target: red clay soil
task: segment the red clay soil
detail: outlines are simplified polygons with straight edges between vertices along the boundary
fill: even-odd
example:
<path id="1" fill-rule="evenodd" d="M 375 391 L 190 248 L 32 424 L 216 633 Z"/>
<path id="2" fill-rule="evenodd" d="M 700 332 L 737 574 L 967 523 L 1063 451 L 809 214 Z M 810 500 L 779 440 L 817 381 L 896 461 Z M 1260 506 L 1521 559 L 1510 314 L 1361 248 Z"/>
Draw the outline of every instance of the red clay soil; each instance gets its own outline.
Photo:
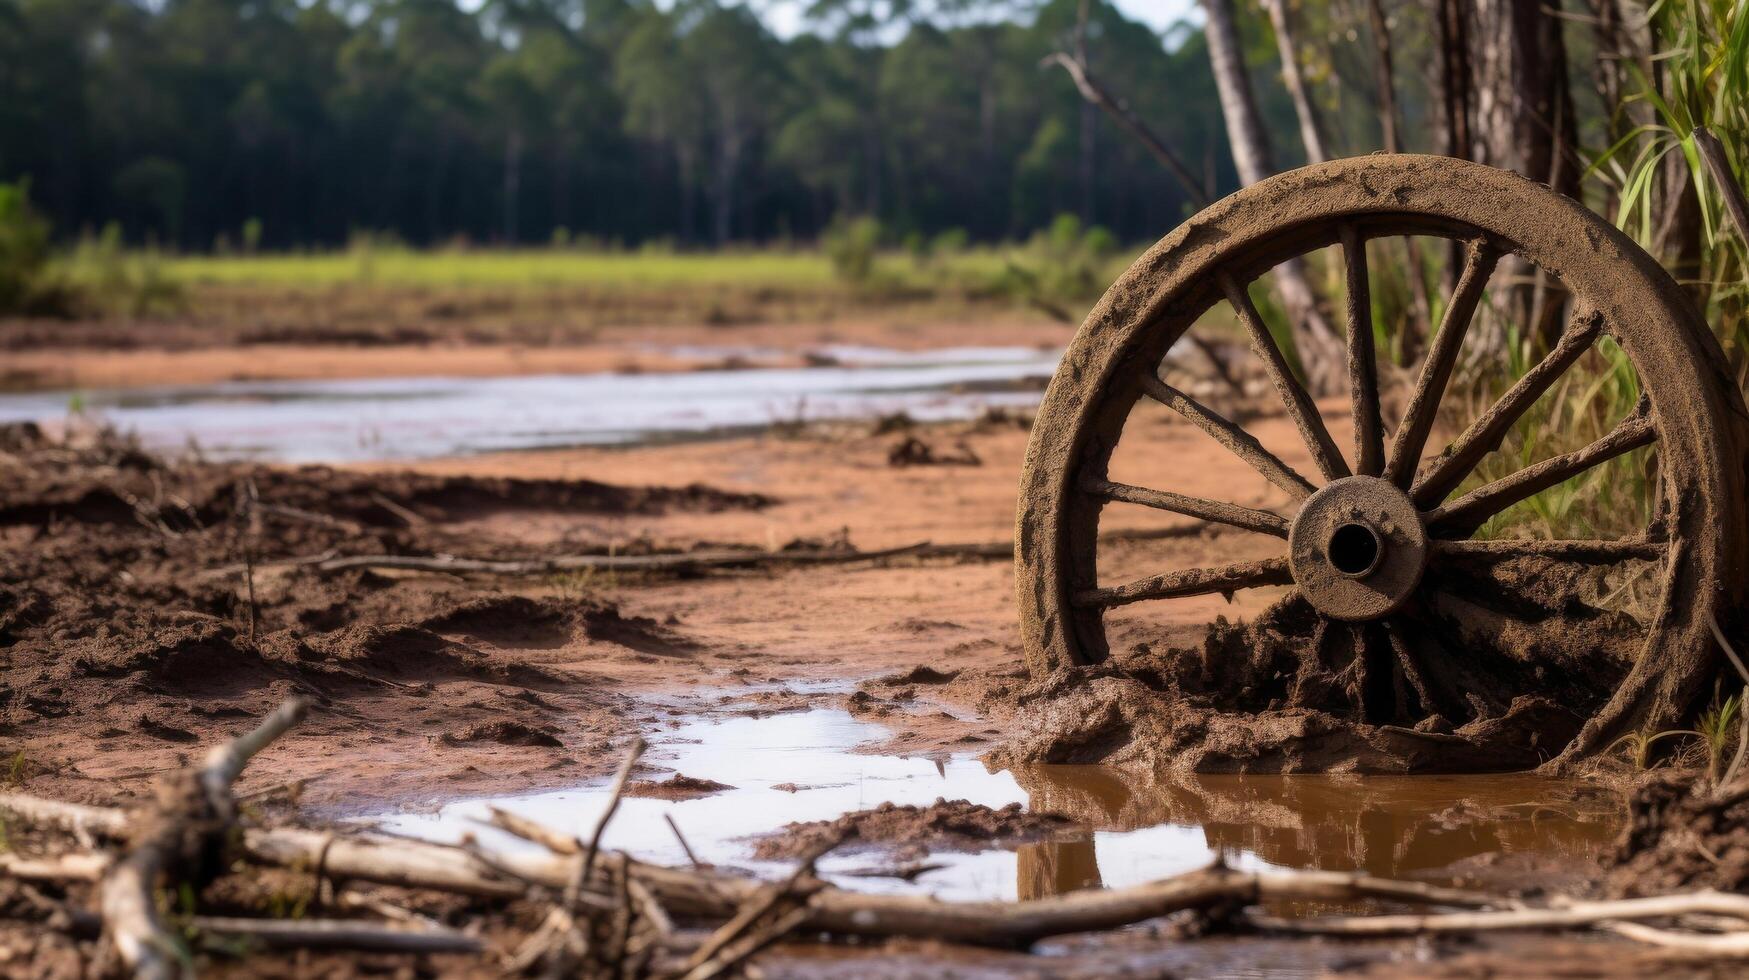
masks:
<path id="1" fill-rule="evenodd" d="M 374 477 L 319 468 L 288 470 L 166 462 L 106 433 L 79 445 L 51 442 L 28 428 L 4 433 L 9 466 L 0 471 L 0 665 L 0 745 L 13 760 L 10 780 L 51 795 L 116 802 L 146 790 L 154 773 L 184 764 L 200 746 L 217 742 L 293 693 L 314 697 L 319 707 L 291 741 L 295 770 L 267 768 L 255 778 L 310 779 L 312 799 L 346 807 L 434 791 L 458 781 L 478 789 L 587 778 L 612 765 L 614 744 L 636 731 L 629 702 L 591 668 L 600 654 L 655 660 L 689 656 L 698 645 L 672 626 L 622 613 L 612 601 L 581 593 L 525 595 L 445 581 L 271 564 L 269 556 L 467 551 L 488 556 L 512 544 L 460 526 L 492 514 L 618 515 L 762 508 L 769 499 L 702 488 L 629 488 L 597 483 L 391 474 Z M 577 541 L 577 551 L 607 549 Z"/>

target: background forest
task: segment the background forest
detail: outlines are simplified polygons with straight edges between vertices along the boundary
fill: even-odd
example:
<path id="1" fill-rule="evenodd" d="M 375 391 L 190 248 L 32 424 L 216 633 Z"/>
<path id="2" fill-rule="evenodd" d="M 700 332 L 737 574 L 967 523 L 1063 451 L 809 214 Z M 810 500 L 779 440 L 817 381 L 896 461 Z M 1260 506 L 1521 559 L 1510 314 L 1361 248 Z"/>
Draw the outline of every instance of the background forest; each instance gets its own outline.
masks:
<path id="1" fill-rule="evenodd" d="M 814 236 L 840 214 L 875 215 L 898 234 L 963 229 L 974 241 L 1019 237 L 1067 211 L 1128 241 L 1155 238 L 1186 213 L 1188 191 L 1078 93 L 1068 74 L 1040 62 L 1070 44 L 1080 10 L 1077 0 L 1014 4 L 959 0 L 945 8 L 819 0 L 807 9 L 801 34 L 780 40 L 752 8 L 708 0 L 489 0 L 471 11 L 448 0 L 0 0 L 0 179 L 30 178 L 33 199 L 64 235 L 119 221 L 128 239 L 204 251 L 219 243 L 276 248 L 339 244 L 358 231 L 388 232 L 414 245 L 452 241 L 547 243 L 557 234 L 623 242 L 718 243 Z M 1441 4 L 1415 0 L 1288 0 L 1309 102 L 1335 155 L 1383 148 L 1435 149 Z M 1106 4 L 1091 4 L 1083 40 L 1087 64 L 1184 161 L 1205 197 L 1236 187 L 1200 13 L 1159 35 Z M 1240 2 L 1236 25 L 1279 168 L 1305 162 L 1277 45 L 1262 7 Z M 1393 44 L 1396 132 L 1386 138 L 1378 111 L 1376 15 Z M 1575 85 L 1585 135 L 1600 146 L 1608 128 L 1596 85 Z M 1542 19 L 1539 4 L 1459 4 L 1471 18 L 1522 18 Z M 1573 18 L 1564 29 L 1586 84 L 1595 30 Z"/>

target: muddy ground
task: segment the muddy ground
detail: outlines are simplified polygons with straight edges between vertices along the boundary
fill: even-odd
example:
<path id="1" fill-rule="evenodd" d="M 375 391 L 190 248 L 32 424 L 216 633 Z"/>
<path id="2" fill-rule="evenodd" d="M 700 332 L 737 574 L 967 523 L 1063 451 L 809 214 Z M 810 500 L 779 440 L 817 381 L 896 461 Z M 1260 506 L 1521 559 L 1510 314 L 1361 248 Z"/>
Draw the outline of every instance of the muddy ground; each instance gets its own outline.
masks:
<path id="1" fill-rule="evenodd" d="M 835 706 L 887 727 L 892 737 L 870 750 L 917 755 L 987 754 L 993 763 L 1100 762 L 1221 771 L 1410 771 L 1452 759 L 1451 743 L 1528 766 L 1549 754 L 1620 665 L 1623 650 L 1599 648 L 1597 686 L 1565 700 L 1518 701 L 1485 733 L 1414 719 L 1353 719 L 1209 679 L 1210 658 L 1258 645 L 1237 623 L 1292 629 L 1276 589 L 1158 604 L 1113 616 L 1121 657 L 1076 682 L 1033 682 L 1022 667 L 1008 554 L 1027 419 L 1006 413 L 968 423 L 915 428 L 897 420 L 661 447 L 568 450 L 346 468 L 245 466 L 148 455 L 119 434 L 79 429 L 67 442 L 18 426 L 0 440 L 0 743 L 12 788 L 81 802 L 124 803 L 294 692 L 317 699 L 311 719 L 252 765 L 238 789 L 246 795 L 303 780 L 302 804 L 328 817 L 578 783 L 608 774 L 631 737 L 691 717 Z M 632 332 L 571 347 L 403 345 L 151 346 L 102 353 L 39 344 L 17 356 L 24 383 L 178 381 L 404 371 L 640 370 L 723 366 L 642 347 Z M 557 555 L 683 555 L 690 552 L 875 551 L 922 544 L 975 546 L 955 555 L 677 575 L 616 571 L 496 577 L 324 567 L 324 559 L 381 554 L 516 560 Z M 1278 493 L 1192 428 L 1144 411 L 1131 423 L 1113 478 L 1256 506 L 1279 504 Z M 1107 573 L 1117 582 L 1172 568 L 1264 557 L 1271 543 L 1137 507 L 1109 511 Z M 907 344 L 1062 342 L 1059 326 L 992 329 L 836 324 L 808 333 L 737 332 L 736 343 L 772 343 L 774 363 L 804 363 L 803 348 L 820 341 Z M 932 835 L 1017 842 L 1054 829 L 1009 813 L 888 813 L 847 826 L 905 849 Z M 1620 881 L 1670 867 L 1669 883 L 1742 884 L 1713 876 L 1645 819 L 1618 857 Z M 1310 470 L 1308 456 L 1284 418 L 1261 416 L 1247 424 L 1291 465 Z M 637 772 L 637 792 L 672 798 L 716 791 L 653 763 Z M 948 456 L 968 449 L 978 465 L 892 465 L 893 452 L 912 438 Z M 802 973 L 856 975 L 866 960 L 790 961 Z M 940 951 L 896 948 L 883 968 L 923 970 Z M 679 327 L 663 341 L 703 344 L 716 333 Z M 1226 722 L 1207 712 L 1239 704 L 1249 713 Z M 1637 814 L 1685 805 L 1649 796 Z M 1120 958 L 1112 963 L 1167 970 L 1163 960 Z M 802 827 L 777 840 L 807 840 L 821 828 Z M 1018 962 L 961 964 L 1008 971 Z"/>

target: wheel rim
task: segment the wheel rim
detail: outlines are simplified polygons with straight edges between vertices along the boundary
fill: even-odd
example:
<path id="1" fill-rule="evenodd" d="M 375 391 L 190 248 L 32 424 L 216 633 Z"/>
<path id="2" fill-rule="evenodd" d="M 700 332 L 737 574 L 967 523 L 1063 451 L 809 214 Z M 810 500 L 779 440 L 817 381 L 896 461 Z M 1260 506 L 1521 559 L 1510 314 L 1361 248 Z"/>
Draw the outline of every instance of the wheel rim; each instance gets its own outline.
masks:
<path id="1" fill-rule="evenodd" d="M 1681 461 L 1661 471 L 1667 505 L 1662 524 L 1647 537 L 1545 544 L 1543 557 L 1566 561 L 1664 560 L 1662 600 L 1633 669 L 1572 749 L 1584 751 L 1621 724 L 1634 705 L 1693 697 L 1696 671 L 1659 669 L 1693 661 L 1717 602 L 1742 579 L 1741 469 L 1735 427 L 1742 403 L 1724 376 L 1716 343 L 1664 272 L 1632 243 L 1576 203 L 1512 174 L 1444 158 L 1381 155 L 1307 168 L 1260 183 L 1207 209 L 1151 249 L 1107 292 L 1072 343 L 1042 403 L 1024 471 L 1017 535 L 1017 583 L 1028 661 L 1036 673 L 1105 659 L 1104 611 L 1120 604 L 1289 584 L 1328 620 L 1384 624 L 1392 646 L 1400 646 L 1388 617 L 1417 600 L 1424 568 L 1501 552 L 1502 543 L 1467 540 L 1490 514 L 1634 449 L 1657 441 L 1661 457 Z M 1514 252 L 1558 279 L 1574 297 L 1575 314 L 1550 353 L 1438 455 L 1423 463 L 1437 410 L 1496 261 Z M 1348 370 L 1354 438 L 1351 457 L 1336 446 L 1305 389 L 1296 382 L 1244 289 L 1247 282 L 1282 261 L 1328 245 L 1341 247 L 1349 277 Z M 1366 292 L 1365 241 L 1400 234 L 1434 235 L 1464 243 L 1464 266 L 1394 437 L 1386 439 Z M 1312 478 L 1295 471 L 1244 430 L 1162 380 L 1152 368 L 1203 311 L 1222 301 L 1232 306 L 1317 468 Z M 1455 497 L 1452 493 L 1531 405 L 1607 333 L 1638 372 L 1646 398 L 1603 439 Z M 1133 403 L 1143 398 L 1161 403 L 1211 436 L 1296 502 L 1292 516 L 1108 480 L 1107 467 Z M 1288 541 L 1279 558 L 1179 570 L 1113 586 L 1098 585 L 1098 527 L 1101 510 L 1113 503 L 1137 504 Z"/>

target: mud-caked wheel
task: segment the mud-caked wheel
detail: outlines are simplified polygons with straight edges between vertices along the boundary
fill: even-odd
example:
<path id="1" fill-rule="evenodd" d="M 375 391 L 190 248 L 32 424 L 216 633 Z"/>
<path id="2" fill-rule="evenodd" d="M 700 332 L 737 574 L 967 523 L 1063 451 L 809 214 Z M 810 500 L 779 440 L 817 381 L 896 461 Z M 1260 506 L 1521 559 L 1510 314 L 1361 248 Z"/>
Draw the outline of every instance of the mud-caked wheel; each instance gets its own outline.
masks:
<path id="1" fill-rule="evenodd" d="M 1341 672 L 1358 717 L 1406 726 L 1436 716 L 1456 725 L 1502 710 L 1516 685 L 1536 695 L 1540 665 L 1523 661 L 1534 631 L 1567 629 L 1559 611 L 1580 599 L 1546 594 L 1575 580 L 1559 568 L 1634 567 L 1653 593 L 1633 623 L 1633 648 L 1563 759 L 1596 750 L 1633 725 L 1668 723 L 1705 696 L 1718 660 L 1708 623 L 1734 609 L 1746 579 L 1742 402 L 1715 340 L 1679 286 L 1641 248 L 1584 207 L 1518 175 L 1449 158 L 1377 154 L 1293 171 L 1256 184 L 1203 210 L 1147 251 L 1106 293 L 1075 336 L 1044 396 L 1025 459 L 1017 531 L 1017 588 L 1028 665 L 1038 676 L 1111 656 L 1110 616 L 1131 604 L 1272 588 L 1294 609 L 1309 659 Z M 1327 248 L 1345 296 L 1351 453 L 1344 453 L 1248 294 L 1247 285 L 1279 264 Z M 1385 418 L 1368 287 L 1367 242 L 1422 235 L 1452 243 L 1454 281 L 1424 355 L 1407 372 L 1401 408 Z M 1453 422 L 1448 388 L 1495 270 L 1509 254 L 1546 276 L 1568 301 L 1565 328 L 1464 420 Z M 1300 472 L 1246 429 L 1161 375 L 1172 346 L 1220 303 L 1229 304 L 1304 446 Z M 1201 430 L 1267 481 L 1273 501 L 1262 506 L 1117 482 L 1110 465 L 1134 409 L 1154 402 Z M 1505 467 L 1492 460 L 1514 431 L 1535 403 L 1585 358 L 1603 359 L 1640 396 L 1594 439 L 1567 451 Z M 1610 492 L 1586 474 L 1636 452 L 1651 489 L 1644 528 L 1625 534 L 1553 537 L 1480 530 L 1509 509 L 1569 482 L 1579 492 Z M 1229 535 L 1247 536 L 1235 559 L 1101 580 L 1101 515 L 1112 505 L 1152 508 L 1205 524 L 1218 556 Z M 1482 606 L 1502 614 L 1451 625 Z M 1439 431 L 1455 432 L 1441 452 L 1428 451 Z M 1280 541 L 1260 552 L 1251 536 Z M 1475 636 L 1493 627 L 1493 650 Z M 1480 580 L 1487 596 L 1461 595 Z"/>

